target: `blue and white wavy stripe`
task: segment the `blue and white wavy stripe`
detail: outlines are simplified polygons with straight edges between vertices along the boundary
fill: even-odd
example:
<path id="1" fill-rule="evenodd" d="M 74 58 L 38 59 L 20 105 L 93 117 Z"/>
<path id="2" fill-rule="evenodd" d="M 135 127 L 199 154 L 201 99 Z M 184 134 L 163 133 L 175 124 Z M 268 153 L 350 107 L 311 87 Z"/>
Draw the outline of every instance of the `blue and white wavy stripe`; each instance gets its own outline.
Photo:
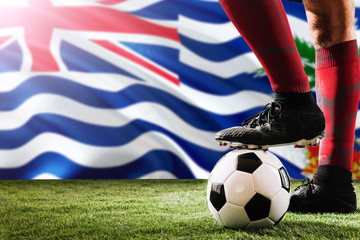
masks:
<path id="1" fill-rule="evenodd" d="M 263 105 L 272 100 L 272 91 L 266 76 L 259 75 L 257 71 L 262 66 L 229 21 L 216 1 L 153 1 L 139 4 L 139 1 L 128 1 L 112 7 L 158 24 L 178 28 L 181 44 L 152 36 L 146 37 L 134 35 L 116 35 L 108 37 L 112 42 L 146 58 L 177 76 L 180 81 L 180 87 L 172 84 L 140 67 L 102 49 L 91 42 L 67 36 L 58 46 L 62 72 L 56 73 L 34 73 L 21 71 L 23 66 L 22 45 L 15 37 L 0 49 L 0 153 L 0 179 L 67 178 L 206 178 L 216 162 L 228 150 L 218 147 L 213 137 L 218 130 L 238 124 L 244 119 L 260 111 Z M 304 40 L 311 42 L 301 5 L 284 2 L 294 34 Z M 279 156 L 293 177 L 300 178 L 303 157 L 286 148 L 277 148 L 274 152 Z"/>

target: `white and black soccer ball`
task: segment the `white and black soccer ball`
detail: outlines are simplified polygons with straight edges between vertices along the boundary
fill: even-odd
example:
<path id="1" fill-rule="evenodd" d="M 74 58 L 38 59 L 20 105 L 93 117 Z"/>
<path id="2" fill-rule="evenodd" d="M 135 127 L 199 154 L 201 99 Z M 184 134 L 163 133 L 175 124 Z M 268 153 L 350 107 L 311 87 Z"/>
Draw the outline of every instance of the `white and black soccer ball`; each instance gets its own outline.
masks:
<path id="1" fill-rule="evenodd" d="M 290 181 L 288 173 L 279 159 L 273 154 L 267 151 L 257 150 L 248 150 L 236 149 L 223 156 L 214 167 L 209 177 L 207 188 L 207 196 L 208 206 L 212 215 L 218 224 L 229 228 L 238 229 L 263 228 L 272 226 L 278 223 L 283 217 L 288 209 L 290 197 Z"/>

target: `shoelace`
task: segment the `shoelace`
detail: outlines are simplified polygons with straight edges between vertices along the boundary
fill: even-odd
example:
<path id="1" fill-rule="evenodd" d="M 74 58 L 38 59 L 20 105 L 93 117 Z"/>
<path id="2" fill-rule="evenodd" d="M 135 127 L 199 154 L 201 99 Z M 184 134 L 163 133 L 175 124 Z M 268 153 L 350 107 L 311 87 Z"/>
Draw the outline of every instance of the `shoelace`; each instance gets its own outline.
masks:
<path id="1" fill-rule="evenodd" d="M 314 184 L 313 180 L 307 179 L 309 178 L 307 178 L 303 180 L 301 185 L 296 188 L 295 191 L 296 191 L 303 187 L 306 187 L 306 190 L 307 194 L 311 194 L 313 189 L 314 189 Z"/>
<path id="2" fill-rule="evenodd" d="M 277 102 L 273 102 L 266 104 L 261 112 L 243 121 L 242 125 L 245 126 L 252 128 L 256 128 L 255 127 L 264 125 L 265 123 L 269 123 L 271 119 L 272 119 L 278 115 L 281 111 L 281 104 Z"/>

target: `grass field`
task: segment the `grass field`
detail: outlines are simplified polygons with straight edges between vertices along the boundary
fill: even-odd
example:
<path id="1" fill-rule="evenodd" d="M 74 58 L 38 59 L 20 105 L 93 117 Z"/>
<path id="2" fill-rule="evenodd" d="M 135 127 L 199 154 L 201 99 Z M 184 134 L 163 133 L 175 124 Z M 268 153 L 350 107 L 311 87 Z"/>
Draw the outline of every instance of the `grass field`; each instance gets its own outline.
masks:
<path id="1" fill-rule="evenodd" d="M 360 208 L 354 213 L 345 215 L 337 214 L 301 214 L 287 213 L 279 225 L 272 228 L 253 231 L 237 231 L 221 227 L 216 224 L 207 208 L 206 195 L 206 180 L 51 180 L 7 181 L 0 181 L 0 239 L 130 239 L 360 239 Z M 358 180 L 355 184 L 359 196 L 360 194 L 360 183 Z M 292 181 L 293 188 L 302 182 Z M 360 202 L 358 196 L 358 207 Z"/>

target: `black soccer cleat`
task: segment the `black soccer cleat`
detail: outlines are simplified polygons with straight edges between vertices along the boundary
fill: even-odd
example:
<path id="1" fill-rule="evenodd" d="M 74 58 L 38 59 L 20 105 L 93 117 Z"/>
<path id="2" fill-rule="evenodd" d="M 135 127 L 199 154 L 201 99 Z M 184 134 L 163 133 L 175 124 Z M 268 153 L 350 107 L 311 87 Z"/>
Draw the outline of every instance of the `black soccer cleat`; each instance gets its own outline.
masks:
<path id="1" fill-rule="evenodd" d="M 323 137 L 324 136 L 325 122 L 324 116 L 319 107 L 315 104 L 291 107 L 279 101 L 275 101 L 268 104 L 264 107 L 262 111 L 254 116 L 247 119 L 242 123 L 243 127 L 239 126 L 225 129 L 220 131 L 216 134 L 215 139 L 222 145 L 230 145 L 230 147 L 240 148 L 259 149 L 267 150 L 271 146 L 295 145 L 295 147 L 304 147 L 308 145 L 316 146 Z"/>
<path id="2" fill-rule="evenodd" d="M 356 194 L 352 183 L 346 185 L 325 185 L 321 186 L 314 183 L 312 179 L 310 182 L 307 178 L 308 182 L 298 187 L 291 195 L 289 207 L 288 211 L 292 212 L 311 213 L 322 213 L 326 212 L 335 213 L 350 213 L 355 211 L 357 207 Z"/>

